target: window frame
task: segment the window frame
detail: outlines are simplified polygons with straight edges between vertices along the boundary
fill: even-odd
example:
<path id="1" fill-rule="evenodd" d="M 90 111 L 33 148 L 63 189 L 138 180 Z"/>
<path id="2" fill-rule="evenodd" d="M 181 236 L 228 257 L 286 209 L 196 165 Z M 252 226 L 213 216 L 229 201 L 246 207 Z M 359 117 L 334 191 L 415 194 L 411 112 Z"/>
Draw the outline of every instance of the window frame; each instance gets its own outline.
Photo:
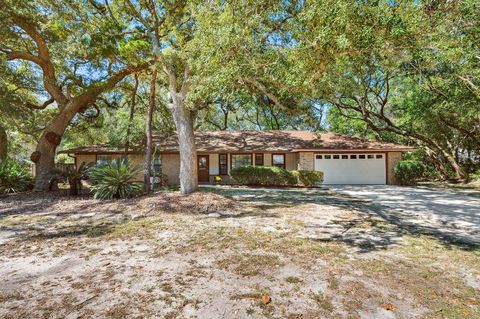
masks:
<path id="1" fill-rule="evenodd" d="M 238 155 L 249 155 L 250 157 L 250 165 L 246 165 L 248 166 L 252 166 L 253 162 L 253 153 L 230 153 L 230 170 L 234 169 L 233 168 L 233 156 Z"/>
<path id="2" fill-rule="evenodd" d="M 263 163 L 265 162 L 264 159 L 264 153 L 255 153 L 254 156 L 254 165 L 257 166 L 262 166 L 266 165 Z M 257 156 L 260 157 L 261 155 L 261 164 L 257 163 Z"/>
<path id="3" fill-rule="evenodd" d="M 219 153 L 219 175 L 228 175 L 228 154 L 226 153 Z M 225 156 L 225 164 L 222 164 L 221 161 L 221 157 L 224 156 Z M 222 165 L 224 165 L 224 171 L 222 171 Z"/>
<path id="4" fill-rule="evenodd" d="M 285 169 L 286 169 L 286 153 L 272 153 L 271 156 L 271 166 L 275 167 L 279 167 Z M 275 155 L 281 155 L 283 158 L 283 162 L 282 166 L 274 164 L 274 159 L 273 161 Z"/>
<path id="5" fill-rule="evenodd" d="M 152 163 L 153 171 L 154 175 L 162 174 L 162 161 L 160 156 L 154 156 L 156 157 L 152 158 Z"/>
<path id="6" fill-rule="evenodd" d="M 112 162 L 114 159 L 112 154 L 97 154 L 95 160 L 95 164 L 97 165 L 101 165 L 107 162 Z M 99 157 L 109 157 L 109 159 L 107 160 L 99 160 Z"/>

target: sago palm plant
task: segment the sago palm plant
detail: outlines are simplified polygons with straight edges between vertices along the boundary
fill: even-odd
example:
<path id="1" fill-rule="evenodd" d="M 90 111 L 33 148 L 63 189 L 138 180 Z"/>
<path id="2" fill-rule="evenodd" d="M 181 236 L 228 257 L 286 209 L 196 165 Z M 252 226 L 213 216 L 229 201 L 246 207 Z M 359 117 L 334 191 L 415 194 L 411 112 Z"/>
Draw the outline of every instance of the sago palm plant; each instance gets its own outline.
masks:
<path id="1" fill-rule="evenodd" d="M 55 177 L 59 177 L 66 180 L 69 184 L 70 188 L 68 193 L 72 196 L 78 196 L 81 191 L 82 186 L 81 181 L 87 179 L 88 175 L 89 168 L 91 167 L 91 164 L 82 163 L 78 169 L 73 168 L 69 167 L 64 171 L 57 168 L 53 169 L 52 173 Z"/>
<path id="2" fill-rule="evenodd" d="M 120 158 L 110 162 L 92 167 L 89 171 L 88 175 L 92 184 L 92 190 L 94 193 L 94 198 L 99 199 L 103 199 L 124 198 L 129 197 L 141 191 L 143 187 L 142 183 L 135 182 L 135 177 L 140 171 L 138 168 L 132 167 L 130 161 L 124 158 Z"/>
<path id="3" fill-rule="evenodd" d="M 13 160 L 6 160 L 0 163 L 0 193 L 13 193 L 26 191 L 32 189 L 33 185 L 33 180 L 32 176 L 23 165 L 20 164 Z"/>

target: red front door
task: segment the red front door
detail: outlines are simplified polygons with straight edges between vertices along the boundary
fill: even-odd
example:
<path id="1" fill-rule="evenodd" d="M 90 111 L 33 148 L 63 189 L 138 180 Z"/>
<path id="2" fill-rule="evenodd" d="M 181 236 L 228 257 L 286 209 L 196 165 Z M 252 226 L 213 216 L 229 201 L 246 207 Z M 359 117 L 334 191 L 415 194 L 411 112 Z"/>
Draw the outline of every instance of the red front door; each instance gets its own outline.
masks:
<path id="1" fill-rule="evenodd" d="M 209 159 L 208 155 L 199 155 L 197 156 L 198 168 L 198 182 L 200 183 L 205 182 L 209 182 Z"/>

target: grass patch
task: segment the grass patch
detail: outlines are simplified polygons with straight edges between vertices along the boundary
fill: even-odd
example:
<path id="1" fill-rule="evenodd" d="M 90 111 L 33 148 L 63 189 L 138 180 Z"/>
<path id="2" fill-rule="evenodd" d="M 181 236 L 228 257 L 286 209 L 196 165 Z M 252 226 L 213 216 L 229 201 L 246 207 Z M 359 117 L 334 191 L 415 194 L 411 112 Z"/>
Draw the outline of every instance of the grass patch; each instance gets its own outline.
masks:
<path id="1" fill-rule="evenodd" d="M 112 236 L 118 236 L 120 237 L 128 235 L 128 236 L 135 235 L 150 235 L 153 231 L 157 231 L 161 227 L 163 223 L 163 219 L 158 217 L 151 217 L 153 218 L 148 218 L 126 222 L 122 224 L 118 225 L 114 227 L 111 233 Z"/>
<path id="2" fill-rule="evenodd" d="M 0 303 L 17 300 L 23 300 L 24 298 L 18 291 L 14 291 L 12 292 L 0 292 Z"/>
<path id="3" fill-rule="evenodd" d="M 252 276 L 256 276 L 262 274 L 267 274 L 273 271 L 278 267 L 282 265 L 279 257 L 275 255 L 259 254 L 244 254 L 242 255 L 234 255 L 217 260 L 217 264 L 220 269 L 228 270 L 245 277 Z"/>
<path id="4" fill-rule="evenodd" d="M 287 283 L 294 284 L 303 282 L 304 281 L 300 278 L 293 276 L 288 276 L 290 277 L 286 277 L 285 280 Z"/>
<path id="5" fill-rule="evenodd" d="M 406 237 L 405 244 L 388 252 L 388 255 L 375 258 L 352 261 L 349 268 L 363 271 L 362 280 L 381 285 L 392 291 L 402 291 L 412 297 L 417 304 L 429 309 L 428 318 L 480 318 L 480 307 L 469 305 L 469 300 L 480 300 L 480 292 L 466 285 L 462 274 L 478 271 L 480 262 L 478 250 L 474 250 L 448 247 L 444 246 L 438 241 L 426 236 Z M 339 288 L 344 290 L 343 286 Z"/>
<path id="6" fill-rule="evenodd" d="M 313 293 L 312 292 L 310 297 L 316 302 L 316 303 L 320 309 L 327 313 L 331 313 L 334 309 L 333 303 L 332 302 L 332 298 L 323 294 Z"/>
<path id="7" fill-rule="evenodd" d="M 344 243 L 330 242 L 325 242 L 293 237 L 295 235 L 291 233 L 278 233 L 266 232 L 258 230 L 247 230 L 242 228 L 222 227 L 216 227 L 195 233 L 191 238 L 184 246 L 177 249 L 178 253 L 205 251 L 203 252 L 219 250 L 230 249 L 245 251 L 246 250 L 251 251 L 260 249 L 268 253 L 279 253 L 291 257 L 295 255 L 299 256 L 301 262 L 309 262 L 314 258 L 334 259 L 340 261 L 347 257 Z"/>

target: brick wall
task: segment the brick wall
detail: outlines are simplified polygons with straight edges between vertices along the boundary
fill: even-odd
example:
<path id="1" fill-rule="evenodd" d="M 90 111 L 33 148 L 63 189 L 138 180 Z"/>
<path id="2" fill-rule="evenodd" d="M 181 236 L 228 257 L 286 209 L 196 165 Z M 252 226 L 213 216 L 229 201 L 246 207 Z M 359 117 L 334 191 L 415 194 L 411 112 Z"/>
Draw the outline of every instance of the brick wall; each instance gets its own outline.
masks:
<path id="1" fill-rule="evenodd" d="M 314 170 L 314 153 L 312 152 L 299 152 L 298 155 L 298 170 Z"/>
<path id="2" fill-rule="evenodd" d="M 395 163 L 396 163 L 402 159 L 402 153 L 400 152 L 388 152 L 387 155 L 387 184 L 392 185 L 398 184 L 398 182 L 395 177 L 394 174 L 394 167 Z"/>
<path id="3" fill-rule="evenodd" d="M 162 167 L 162 172 L 168 176 L 168 184 L 171 185 L 179 185 L 180 183 L 179 177 L 180 163 L 180 158 L 179 154 L 163 154 L 161 155 Z"/>

